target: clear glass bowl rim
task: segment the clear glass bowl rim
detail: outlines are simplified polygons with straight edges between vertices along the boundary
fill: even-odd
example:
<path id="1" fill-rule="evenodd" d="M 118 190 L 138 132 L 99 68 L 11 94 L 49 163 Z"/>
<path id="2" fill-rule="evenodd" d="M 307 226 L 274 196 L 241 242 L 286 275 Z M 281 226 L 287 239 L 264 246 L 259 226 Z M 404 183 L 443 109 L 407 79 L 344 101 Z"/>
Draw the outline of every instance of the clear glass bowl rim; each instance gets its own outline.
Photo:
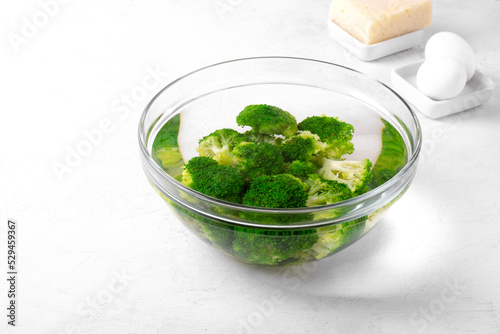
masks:
<path id="1" fill-rule="evenodd" d="M 411 171 L 413 165 L 417 163 L 422 144 L 422 135 L 420 123 L 415 113 L 404 99 L 400 95 L 387 85 L 375 78 L 359 71 L 342 65 L 316 59 L 284 56 L 260 56 L 235 59 L 221 62 L 206 66 L 190 72 L 180 77 L 168 84 L 157 93 L 147 105 L 144 110 L 139 121 L 138 131 L 139 147 L 141 154 L 145 157 L 148 164 L 178 189 L 196 198 L 228 209 L 259 213 L 265 213 L 302 214 L 338 208 L 349 205 L 356 205 L 368 199 L 376 196 L 390 188 Z M 393 177 L 381 185 L 359 196 L 340 202 L 332 204 L 319 206 L 299 208 L 285 208 L 281 209 L 273 208 L 264 208 L 254 207 L 228 202 L 211 197 L 195 191 L 176 180 L 167 173 L 155 162 L 147 148 L 146 140 L 148 133 L 145 131 L 144 126 L 148 112 L 156 100 L 168 89 L 185 78 L 207 69 L 231 63 L 266 59 L 277 59 L 312 62 L 333 66 L 356 73 L 364 77 L 377 83 L 387 90 L 402 102 L 410 114 L 416 129 L 416 137 L 413 141 L 414 145 L 412 149 L 411 155 L 403 168 Z M 265 224 L 246 224 L 242 222 L 238 224 L 251 226 L 260 225 L 263 227 L 272 227 Z M 286 228 L 286 225 L 279 227 Z"/>

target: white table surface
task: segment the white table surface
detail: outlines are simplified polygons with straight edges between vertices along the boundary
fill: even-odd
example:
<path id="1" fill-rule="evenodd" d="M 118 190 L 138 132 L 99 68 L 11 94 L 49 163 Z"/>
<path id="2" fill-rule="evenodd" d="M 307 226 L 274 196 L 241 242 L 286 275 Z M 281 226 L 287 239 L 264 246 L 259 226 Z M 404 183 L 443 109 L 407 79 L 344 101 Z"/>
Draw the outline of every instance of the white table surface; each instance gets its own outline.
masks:
<path id="1" fill-rule="evenodd" d="M 390 69 L 423 58 L 422 46 L 373 62 L 359 61 L 329 39 L 325 25 L 329 0 L 230 0 L 62 1 L 55 7 L 53 1 L 4 1 L 0 6 L 1 51 L 0 148 L 0 190 L 2 287 L 2 329 L 10 333 L 420 333 L 500 333 L 500 96 L 500 1 L 434 0 L 433 26 L 426 30 L 423 43 L 433 34 L 446 29 L 465 37 L 477 54 L 477 67 L 497 84 L 494 96 L 482 107 L 434 121 L 419 114 L 424 134 L 424 149 L 413 186 L 369 235 L 339 254 L 309 267 L 297 267 L 295 271 L 246 265 L 221 255 L 186 231 L 147 182 L 140 166 L 136 133 L 138 118 L 148 99 L 163 86 L 184 73 L 216 62 L 249 56 L 280 55 L 314 58 L 350 66 L 390 84 Z M 19 261 L 17 327 L 6 327 L 5 245 L 7 217 L 18 221 L 18 245 Z M 108 132 L 59 178 L 52 167 L 87 140 L 85 134 L 102 127 Z M 39 3 L 53 3 L 44 10 Z M 28 29 L 34 19 L 39 27 Z"/>

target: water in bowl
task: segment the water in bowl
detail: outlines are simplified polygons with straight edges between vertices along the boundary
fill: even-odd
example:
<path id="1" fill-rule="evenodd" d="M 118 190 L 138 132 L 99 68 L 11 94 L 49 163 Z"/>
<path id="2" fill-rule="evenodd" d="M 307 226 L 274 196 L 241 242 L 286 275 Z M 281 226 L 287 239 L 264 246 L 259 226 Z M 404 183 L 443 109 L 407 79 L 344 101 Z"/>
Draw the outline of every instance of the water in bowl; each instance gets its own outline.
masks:
<path id="1" fill-rule="evenodd" d="M 159 166 L 176 180 L 181 181 L 184 162 L 197 155 L 198 140 L 218 129 L 227 127 L 243 132 L 247 130 L 238 127 L 235 120 L 240 111 L 249 104 L 268 104 L 277 106 L 292 113 L 299 122 L 310 115 L 324 115 L 336 117 L 353 125 L 355 130 L 353 140 L 355 152 L 345 159 L 352 160 L 370 159 L 373 164 L 373 178 L 369 186 L 374 189 L 394 176 L 407 162 L 407 144 L 395 127 L 381 113 L 375 112 L 372 105 L 345 95 L 336 95 L 331 92 L 312 87 L 307 100 L 297 99 L 298 93 L 304 94 L 304 87 L 298 88 L 290 85 L 281 90 L 282 94 L 275 95 L 276 88 L 268 91 L 262 87 L 244 87 L 244 91 L 253 93 L 239 95 L 230 90 L 195 99 L 177 109 L 160 117 L 151 129 L 150 138 L 154 138 L 151 145 L 152 156 Z M 371 214 L 349 222 L 305 231 L 319 240 L 336 240 L 325 244 L 320 242 L 282 261 L 277 261 L 273 258 L 254 258 L 255 253 L 246 253 L 234 250 L 234 240 L 249 233 L 254 234 L 270 242 L 291 237 L 287 235 L 270 234 L 264 229 L 235 230 L 233 226 L 201 216 L 164 197 L 184 225 L 202 239 L 227 254 L 247 262 L 271 265 L 287 265 L 325 258 L 345 248 L 370 231 L 381 218 L 392 202 Z M 306 238 L 301 231 L 289 231 L 289 233 L 300 233 L 292 238 Z"/>

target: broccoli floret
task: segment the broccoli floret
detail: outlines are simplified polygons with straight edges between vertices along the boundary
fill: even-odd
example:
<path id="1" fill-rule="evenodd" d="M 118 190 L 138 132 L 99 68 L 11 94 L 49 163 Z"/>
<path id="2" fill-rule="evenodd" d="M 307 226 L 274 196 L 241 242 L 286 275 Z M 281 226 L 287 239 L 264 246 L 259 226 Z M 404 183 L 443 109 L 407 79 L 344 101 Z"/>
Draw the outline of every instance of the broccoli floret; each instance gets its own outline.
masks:
<path id="1" fill-rule="evenodd" d="M 294 161 L 288 166 L 287 173 L 300 178 L 306 178 L 308 175 L 316 173 L 317 169 L 317 166 L 311 162 L 295 161 Z"/>
<path id="2" fill-rule="evenodd" d="M 286 260 L 292 257 L 297 253 L 311 248 L 318 241 L 318 237 L 316 230 L 294 231 L 279 231 L 241 228 L 235 227 L 235 239 L 233 243 L 233 249 L 234 255 L 243 260 L 254 263 L 269 265 L 274 265 L 287 264 Z"/>
<path id="3" fill-rule="evenodd" d="M 263 104 L 258 105 L 250 105 L 244 108 L 236 118 L 237 124 L 241 126 L 250 126 L 253 132 L 271 135 L 283 135 L 288 138 L 296 134 L 297 130 L 297 123 L 295 117 L 289 113 L 277 107 Z"/>
<path id="4" fill-rule="evenodd" d="M 354 147 L 351 141 L 353 136 L 354 129 L 352 125 L 342 121 L 335 117 L 330 117 L 323 115 L 321 116 L 316 116 L 308 117 L 298 124 L 298 129 L 302 131 L 308 131 L 319 136 L 322 142 L 328 144 L 328 147 L 322 155 L 331 159 L 340 159 L 344 155 L 354 153 Z"/>
<path id="5" fill-rule="evenodd" d="M 217 161 L 211 158 L 205 157 L 194 157 L 187 162 L 184 166 L 183 177 L 182 183 L 188 186 L 190 186 L 193 180 L 190 176 L 193 174 L 198 174 L 199 172 L 218 165 Z"/>
<path id="6" fill-rule="evenodd" d="M 210 157 L 217 161 L 219 164 L 228 165 L 236 165 L 236 160 L 233 154 L 231 153 L 235 146 L 243 142 L 250 141 L 250 139 L 244 135 L 232 129 L 225 128 L 223 129 L 217 130 L 201 139 L 197 150 L 200 156 Z"/>
<path id="7" fill-rule="evenodd" d="M 210 241 L 212 244 L 225 251 L 230 252 L 232 251 L 232 245 L 234 238 L 234 228 L 212 221 L 210 222 L 204 222 L 200 221 L 199 225 L 203 237 Z"/>
<path id="8" fill-rule="evenodd" d="M 333 180 L 347 185 L 351 191 L 358 195 L 362 194 L 368 190 L 368 185 L 372 177 L 371 167 L 372 165 L 369 159 L 365 159 L 360 161 L 341 161 L 323 158 L 321 166 L 318 171 L 318 175 L 327 180 Z"/>
<path id="9" fill-rule="evenodd" d="M 301 254 L 303 258 L 313 257 L 318 260 L 326 257 L 349 245 L 357 239 L 362 236 L 365 227 L 366 217 L 363 217 L 349 222 L 326 227 L 318 229 L 318 233 L 319 239 L 312 247 L 304 252 L 306 254 Z"/>
<path id="10" fill-rule="evenodd" d="M 264 175 L 257 178 L 253 181 L 243 198 L 243 204 L 251 206 L 273 208 L 296 208 L 305 207 L 308 197 L 307 189 L 308 185 L 297 178 L 289 174 L 280 174 L 278 175 Z"/>
<path id="11" fill-rule="evenodd" d="M 201 238 L 209 242 L 220 249 L 230 253 L 232 252 L 232 243 L 234 239 L 234 227 L 216 221 L 197 214 L 192 211 L 181 206 L 164 195 L 160 191 L 155 188 L 160 195 L 165 199 L 167 203 L 173 207 L 174 211 L 184 224 Z"/>
<path id="12" fill-rule="evenodd" d="M 317 154 L 327 148 L 327 144 L 323 143 L 318 135 L 314 134 L 309 131 L 299 131 L 298 134 L 284 141 L 280 147 L 281 151 L 286 162 L 289 162 L 297 160 L 300 161 L 311 161 L 312 156 Z"/>
<path id="13" fill-rule="evenodd" d="M 330 180 L 326 180 L 322 178 L 316 174 L 311 174 L 305 182 L 310 186 L 308 193 L 308 199 L 306 204 L 308 207 L 331 204 L 345 200 L 353 197 L 353 193 L 346 184 L 340 183 L 336 181 Z"/>
<path id="14" fill-rule="evenodd" d="M 184 167 L 182 183 L 191 188 L 208 196 L 236 203 L 241 203 L 242 196 L 246 188 L 245 182 L 242 176 L 234 167 L 223 165 L 219 165 L 214 159 L 206 157 L 193 157 Z"/>
<path id="15" fill-rule="evenodd" d="M 250 131 L 246 131 L 243 135 L 247 137 L 250 141 L 259 143 L 262 142 L 266 142 L 275 145 L 280 146 L 284 139 L 285 138 L 272 135 Z"/>
<path id="16" fill-rule="evenodd" d="M 235 157 L 236 167 L 242 174 L 246 180 L 250 181 L 262 175 L 274 175 L 283 172 L 286 166 L 284 162 L 283 157 L 278 147 L 274 145 L 265 142 L 261 143 L 243 142 L 234 148 L 233 153 Z"/>

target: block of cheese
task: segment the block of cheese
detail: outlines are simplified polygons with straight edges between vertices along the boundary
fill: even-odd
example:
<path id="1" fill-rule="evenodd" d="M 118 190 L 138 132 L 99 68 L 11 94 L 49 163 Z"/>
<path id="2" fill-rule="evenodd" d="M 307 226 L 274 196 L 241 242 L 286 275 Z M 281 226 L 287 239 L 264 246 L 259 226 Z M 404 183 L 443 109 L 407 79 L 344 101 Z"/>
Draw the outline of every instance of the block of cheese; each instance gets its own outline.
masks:
<path id="1" fill-rule="evenodd" d="M 432 5 L 431 0 L 333 0 L 330 9 L 330 19 L 347 32 L 364 44 L 374 44 L 409 33 L 423 29 L 431 25 L 432 17 Z"/>

